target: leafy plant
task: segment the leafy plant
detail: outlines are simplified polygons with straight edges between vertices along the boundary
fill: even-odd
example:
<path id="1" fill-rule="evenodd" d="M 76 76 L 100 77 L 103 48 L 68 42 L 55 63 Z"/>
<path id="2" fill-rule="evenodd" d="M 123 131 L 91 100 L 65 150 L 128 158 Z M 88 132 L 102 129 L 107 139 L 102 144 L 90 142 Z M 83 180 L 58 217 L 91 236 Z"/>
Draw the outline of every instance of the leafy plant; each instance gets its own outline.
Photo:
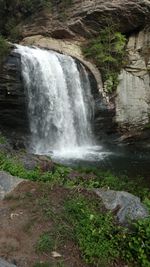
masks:
<path id="1" fill-rule="evenodd" d="M 140 220 L 138 221 L 133 224 L 132 225 L 132 231 L 127 235 L 126 236 L 123 243 L 123 248 L 121 251 L 121 253 L 124 259 L 131 262 L 135 262 L 139 265 L 138 266 L 146 267 L 150 267 L 150 218 L 146 218 L 142 220 Z M 122 247 L 120 243 L 121 249 Z"/>
<path id="2" fill-rule="evenodd" d="M 108 26 L 101 30 L 98 37 L 95 38 L 90 40 L 87 44 L 87 45 L 83 47 L 83 52 L 87 58 L 89 58 L 93 59 L 97 66 L 100 70 L 102 74 L 102 78 L 104 83 L 105 88 L 108 92 L 112 92 L 117 87 L 118 83 L 118 75 L 122 66 L 123 66 L 126 56 L 125 47 L 126 41 L 126 37 L 121 33 L 117 31 L 117 26 L 112 23 L 109 20 Z"/>
<path id="3" fill-rule="evenodd" d="M 92 208 L 91 208 L 89 203 L 82 197 L 78 197 L 77 199 L 73 199 L 67 202 L 66 203 L 66 210 L 68 215 L 68 219 L 71 223 L 74 228 L 75 236 L 81 250 L 82 254 L 86 261 L 94 266 L 100 266 L 97 264 L 103 264 L 102 267 L 106 264 L 119 256 L 118 251 L 115 240 L 113 220 L 112 221 L 112 216 L 110 213 L 102 214 L 97 212 Z"/>
<path id="4" fill-rule="evenodd" d="M 49 233 L 45 233 L 41 235 L 39 240 L 38 241 L 36 245 L 36 251 L 41 253 L 45 252 L 49 252 L 53 250 L 55 242 L 54 243 L 54 239 L 53 236 Z"/>
<path id="5" fill-rule="evenodd" d="M 79 245 L 82 254 L 87 263 L 89 263 L 93 266 L 108 266 L 109 263 L 120 259 L 127 263 L 132 264 L 132 266 L 150 267 L 150 219 L 148 218 L 143 219 L 131 224 L 131 229 L 126 229 L 116 224 L 113 215 L 110 213 L 102 212 L 96 202 L 91 202 L 81 195 L 76 198 L 70 200 L 66 202 L 65 206 L 67 214 L 67 218 L 69 222 L 72 226 L 75 234 L 75 238 Z"/>

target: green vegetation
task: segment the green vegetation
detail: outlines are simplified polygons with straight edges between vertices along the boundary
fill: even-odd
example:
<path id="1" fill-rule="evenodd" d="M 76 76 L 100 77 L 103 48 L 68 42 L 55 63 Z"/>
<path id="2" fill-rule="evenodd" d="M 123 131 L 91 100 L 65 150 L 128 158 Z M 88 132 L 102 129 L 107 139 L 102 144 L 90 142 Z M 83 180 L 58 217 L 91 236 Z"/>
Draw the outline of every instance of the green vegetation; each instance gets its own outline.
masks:
<path id="1" fill-rule="evenodd" d="M 51 243 L 58 251 L 60 245 L 65 243 L 67 240 L 74 241 L 78 244 L 83 258 L 86 262 L 92 266 L 109 266 L 114 261 L 127 263 L 129 266 L 150 267 L 150 245 L 149 241 L 150 235 L 150 222 L 149 218 L 137 221 L 138 222 L 132 224 L 130 230 L 119 225 L 117 223 L 112 213 L 106 211 L 99 200 L 90 193 L 80 192 L 79 193 L 75 188 L 70 195 L 66 197 L 66 199 L 62 206 L 57 210 L 54 208 L 48 197 L 50 190 L 45 191 L 45 194 L 42 199 L 39 199 L 40 207 L 41 211 L 46 219 L 53 221 L 53 228 L 50 233 L 45 233 L 41 236 L 39 244 L 43 252 L 52 249 Z"/>
<path id="2" fill-rule="evenodd" d="M 62 0 L 58 2 L 57 4 L 55 0 L 8 0 L 10 1 L 4 0 L 0 0 L 0 33 L 5 37 L 14 42 L 19 40 L 21 37 L 21 27 L 22 21 L 26 20 L 26 18 L 31 18 L 33 14 L 34 15 L 41 11 L 45 11 L 52 12 L 54 6 L 58 6 L 59 8 L 59 12 L 62 12 L 72 4 L 72 0 Z"/>
<path id="3" fill-rule="evenodd" d="M 122 250 L 121 254 L 123 258 L 127 261 L 132 262 L 136 262 L 138 266 L 146 267 L 150 267 L 150 218 L 145 218 L 147 219 L 140 220 L 132 225 L 132 231 L 124 236 L 124 241 L 122 245 L 120 241 L 120 249 Z"/>
<path id="4" fill-rule="evenodd" d="M 58 9 L 60 16 L 60 20 L 62 20 L 66 19 L 66 14 L 65 10 L 72 4 L 72 0 L 63 0 L 58 3 L 58 4 L 53 0 L 8 0 L 10 1 L 4 0 L 0 0 L 0 65 L 1 65 L 9 53 L 10 49 L 8 42 L 5 40 L 7 39 L 12 42 L 18 42 L 22 37 L 22 22 L 28 18 L 28 19 L 32 17 L 32 15 L 36 14 L 41 11 L 46 10 L 44 11 L 52 12 L 54 6 L 58 6 L 60 8 Z"/>
<path id="5" fill-rule="evenodd" d="M 92 264 L 92 266 L 106 266 L 106 265 L 119 257 L 119 254 L 115 238 L 114 231 L 114 226 L 112 217 L 113 216 L 109 213 L 102 214 L 99 210 L 99 212 L 94 209 L 93 204 L 91 205 L 85 198 L 81 197 L 76 198 L 66 203 L 66 208 L 69 220 L 74 228 L 75 236 L 79 245 L 81 251 L 86 262 Z"/>
<path id="6" fill-rule="evenodd" d="M 19 163 L 18 158 L 12 158 L 4 153 L 0 153 L 0 170 L 5 170 L 13 175 L 34 181 L 38 181 L 41 183 L 40 188 L 42 194 L 38 199 L 36 196 L 36 203 L 38 212 L 42 215 L 43 220 L 53 222 L 51 231 L 45 232 L 41 235 L 35 247 L 38 253 L 50 252 L 56 250 L 68 240 L 76 242 L 78 245 L 82 256 L 85 261 L 92 266 L 109 266 L 113 261 L 118 262 L 123 262 L 132 266 L 150 267 L 150 222 L 149 218 L 132 223 L 129 230 L 119 225 L 115 219 L 113 214 L 105 210 L 101 202 L 91 193 L 89 189 L 100 187 L 108 188 L 119 190 L 125 190 L 135 194 L 141 197 L 150 210 L 150 191 L 145 187 L 141 186 L 141 179 L 135 181 L 131 181 L 126 177 L 117 177 L 109 172 L 105 172 L 95 169 L 87 169 L 81 168 L 76 170 L 56 164 L 53 172 L 41 172 L 38 166 L 32 171 L 26 170 L 21 163 Z M 53 201 L 49 196 L 54 185 L 63 189 L 66 195 L 65 200 L 61 201 L 61 207 L 57 208 L 53 206 Z M 32 204 L 32 192 L 23 196 L 18 202 L 24 201 L 26 196 Z M 74 172 L 79 172 L 73 179 L 67 177 Z M 85 175 L 90 173 L 90 178 L 86 179 Z"/>
<path id="7" fill-rule="evenodd" d="M 87 263 L 89 263 L 93 266 L 108 266 L 109 263 L 115 260 L 123 260 L 127 263 L 134 264 L 130 266 L 135 266 L 150 267 L 150 222 L 149 218 L 142 220 L 140 220 L 132 225 L 132 230 L 126 229 L 116 224 L 113 217 L 111 213 L 102 213 L 99 203 L 88 201 L 84 196 L 78 196 L 78 198 L 72 199 L 66 203 L 66 208 L 68 221 L 70 222 L 74 230 L 75 236 L 78 243 L 83 256 Z"/>
<path id="8" fill-rule="evenodd" d="M 87 45 L 83 47 L 83 52 L 87 58 L 94 60 L 94 61 L 101 72 L 103 81 L 107 92 L 111 92 L 116 89 L 116 88 L 118 84 L 118 75 L 120 71 L 120 70 L 125 63 L 126 57 L 125 47 L 126 43 L 126 38 L 124 35 L 117 31 L 117 27 L 112 23 L 108 23 L 108 26 L 101 30 L 98 37 L 95 38 L 90 40 Z"/>
<path id="9" fill-rule="evenodd" d="M 1 65 L 9 53 L 10 51 L 10 47 L 7 41 L 0 35 L 0 65 Z"/>
<path id="10" fill-rule="evenodd" d="M 52 251 L 54 247 L 55 241 L 52 235 L 51 234 L 46 232 L 47 233 L 43 233 L 40 238 L 36 246 L 36 251 L 40 253 L 47 252 L 48 252 Z"/>
<path id="11" fill-rule="evenodd" d="M 139 196 L 144 200 L 147 196 L 150 197 L 150 193 L 148 188 L 144 186 L 143 177 L 136 177 L 135 181 L 131 180 L 126 176 L 121 176 L 119 177 L 115 175 L 108 171 L 102 171 L 98 169 L 94 168 L 79 168 L 74 170 L 78 172 L 78 175 L 72 179 L 68 179 L 68 175 L 75 171 L 71 168 L 56 164 L 55 163 L 55 167 L 53 171 L 49 171 L 45 172 L 41 171 L 38 165 L 34 170 L 26 170 L 22 163 L 19 161 L 18 157 L 14 157 L 7 155 L 4 153 L 0 153 L 0 170 L 6 171 L 10 173 L 11 175 L 21 177 L 19 178 L 27 179 L 32 181 L 47 182 L 52 186 L 56 184 L 63 185 L 67 187 L 72 188 L 76 187 L 89 189 L 102 187 L 104 188 L 108 188 L 116 190 L 124 190 Z M 89 179 L 85 179 L 85 174 L 91 174 Z M 141 189 L 141 184 L 143 185 Z"/>
<path id="12" fill-rule="evenodd" d="M 3 36 L 14 42 L 14 41 L 18 41 L 21 37 L 21 26 L 18 25 L 23 21 L 23 20 L 42 9 L 50 9 L 51 7 L 51 1 L 49 0 L 18 0 L 8 0 L 10 1 L 4 0 L 0 0 L 0 31 Z"/>
<path id="13" fill-rule="evenodd" d="M 102 213 L 101 208 L 99 203 L 89 201 L 84 197 L 80 195 L 78 198 L 70 199 L 66 204 L 67 217 L 73 228 L 75 237 L 79 245 L 82 254 L 87 263 L 89 263 L 93 266 L 108 266 L 109 263 L 115 260 L 123 260 L 124 262 L 132 264 L 131 266 L 135 266 L 150 267 L 150 222 L 149 218 L 142 220 L 140 220 L 132 225 L 132 230 L 129 230 L 117 225 L 111 213 Z"/>
<path id="14" fill-rule="evenodd" d="M 6 138 L 4 136 L 0 134 L 0 144 L 6 144 L 7 142 Z"/>
<path id="15" fill-rule="evenodd" d="M 26 170 L 22 163 L 19 162 L 17 158 L 9 156 L 4 153 L 0 153 L 0 170 L 3 170 L 9 172 L 11 175 L 20 177 L 21 178 L 30 180 L 35 181 L 49 182 L 51 185 L 52 186 L 53 184 L 60 183 L 61 184 L 69 171 L 69 168 L 59 166 L 59 165 L 56 166 L 54 174 L 53 172 L 41 172 L 40 168 L 38 166 L 33 170 Z"/>

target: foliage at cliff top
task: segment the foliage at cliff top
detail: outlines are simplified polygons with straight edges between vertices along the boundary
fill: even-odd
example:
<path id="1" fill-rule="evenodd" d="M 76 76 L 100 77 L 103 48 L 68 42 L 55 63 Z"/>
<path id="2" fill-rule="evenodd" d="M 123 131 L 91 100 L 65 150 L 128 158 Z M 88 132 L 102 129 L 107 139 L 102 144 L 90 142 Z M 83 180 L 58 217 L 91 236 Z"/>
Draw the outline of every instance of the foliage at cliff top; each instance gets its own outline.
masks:
<path id="1" fill-rule="evenodd" d="M 72 0 L 21 0 L 0 0 L 0 33 L 4 36 L 8 38 L 12 41 L 16 41 L 20 38 L 21 32 L 20 26 L 18 26 L 23 20 L 28 19 L 33 15 L 42 10 L 54 11 L 53 10 L 53 6 L 58 7 L 64 9 L 68 7 L 72 4 Z"/>
<path id="2" fill-rule="evenodd" d="M 101 30 L 98 37 L 95 38 L 90 40 L 89 41 L 83 48 L 83 52 L 87 58 L 92 59 L 97 66 L 101 72 L 103 81 L 105 86 L 105 88 L 108 92 L 112 92 L 117 87 L 118 83 L 118 75 L 120 71 L 120 70 L 125 63 L 126 55 L 125 49 L 126 41 L 126 37 L 121 33 L 117 31 L 117 26 L 112 23 L 108 23 L 108 26 Z"/>

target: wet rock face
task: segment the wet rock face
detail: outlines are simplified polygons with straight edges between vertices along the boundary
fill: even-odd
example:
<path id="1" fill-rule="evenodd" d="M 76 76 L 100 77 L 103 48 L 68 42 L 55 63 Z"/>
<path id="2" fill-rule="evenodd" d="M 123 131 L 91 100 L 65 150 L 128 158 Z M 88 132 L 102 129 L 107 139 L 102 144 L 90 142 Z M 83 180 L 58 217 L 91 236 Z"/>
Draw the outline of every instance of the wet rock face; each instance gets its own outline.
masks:
<path id="1" fill-rule="evenodd" d="M 28 131 L 28 121 L 27 117 L 26 98 L 22 80 L 21 75 L 21 63 L 19 55 L 13 52 L 11 52 L 2 68 L 0 72 L 0 124 L 1 128 L 7 129 L 11 131 L 16 130 L 14 131 L 19 131 L 24 132 Z"/>
<path id="2" fill-rule="evenodd" d="M 61 10 L 61 6 L 59 3 L 54 5 L 54 9 L 52 14 L 42 12 L 31 19 L 33 20 L 28 24 L 24 24 L 23 31 L 23 37 L 35 35 L 40 34 L 60 39 L 65 38 L 70 39 L 82 37 L 84 38 L 88 38 L 98 33 L 101 27 L 103 27 L 108 24 L 108 18 L 110 18 L 116 23 L 120 24 L 120 30 L 127 33 L 144 26 L 144 25 L 149 17 L 150 8 L 150 4 L 149 0 L 131 0 L 133 1 L 125 0 L 112 0 L 114 1 L 106 0 L 73 0 L 73 3 L 69 6 Z"/>

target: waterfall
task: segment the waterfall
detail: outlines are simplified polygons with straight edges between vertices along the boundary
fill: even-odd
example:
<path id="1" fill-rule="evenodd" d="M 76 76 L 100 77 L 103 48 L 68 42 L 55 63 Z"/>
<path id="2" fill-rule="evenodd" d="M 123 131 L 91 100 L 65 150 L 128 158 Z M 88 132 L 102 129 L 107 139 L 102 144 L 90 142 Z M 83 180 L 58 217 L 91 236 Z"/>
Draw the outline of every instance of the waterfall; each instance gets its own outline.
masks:
<path id="1" fill-rule="evenodd" d="M 92 137 L 91 121 L 93 116 L 94 108 L 94 101 L 91 92 L 90 84 L 87 72 L 85 68 L 82 64 L 76 62 L 72 57 L 64 55 L 51 51 L 44 50 L 37 48 L 33 48 L 17 45 L 15 51 L 21 55 L 22 73 L 24 84 L 27 90 L 28 102 L 28 110 L 31 134 L 31 148 L 34 153 L 41 154 L 43 153 L 48 154 L 57 151 L 73 151 L 78 148 L 90 146 L 93 144 Z"/>

